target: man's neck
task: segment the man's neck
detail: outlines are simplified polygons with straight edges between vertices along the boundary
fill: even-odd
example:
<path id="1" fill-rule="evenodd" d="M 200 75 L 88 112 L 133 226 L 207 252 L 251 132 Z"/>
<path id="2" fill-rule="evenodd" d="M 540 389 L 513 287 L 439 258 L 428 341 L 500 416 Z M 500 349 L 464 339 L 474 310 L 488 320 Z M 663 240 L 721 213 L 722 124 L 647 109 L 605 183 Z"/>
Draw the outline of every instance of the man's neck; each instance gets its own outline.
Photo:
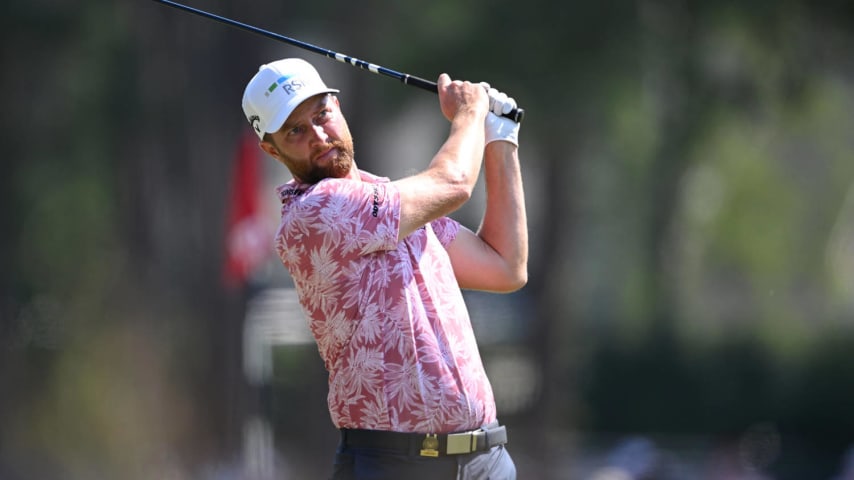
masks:
<path id="1" fill-rule="evenodd" d="M 354 161 L 348 173 L 344 178 L 345 178 L 356 181 L 361 181 L 361 175 L 359 170 L 357 166 Z"/>

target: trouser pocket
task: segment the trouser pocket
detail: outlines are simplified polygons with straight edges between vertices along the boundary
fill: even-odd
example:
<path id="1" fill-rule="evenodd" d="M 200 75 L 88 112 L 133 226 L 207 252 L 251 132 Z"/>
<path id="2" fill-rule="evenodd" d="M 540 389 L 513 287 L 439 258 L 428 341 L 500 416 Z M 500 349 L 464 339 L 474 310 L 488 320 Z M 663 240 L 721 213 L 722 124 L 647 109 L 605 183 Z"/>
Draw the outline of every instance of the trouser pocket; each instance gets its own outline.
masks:
<path id="1" fill-rule="evenodd" d="M 502 444 L 491 449 L 487 452 L 472 456 L 471 459 L 461 466 L 459 480 L 516 480 L 516 470 L 515 465 L 508 452 Z"/>

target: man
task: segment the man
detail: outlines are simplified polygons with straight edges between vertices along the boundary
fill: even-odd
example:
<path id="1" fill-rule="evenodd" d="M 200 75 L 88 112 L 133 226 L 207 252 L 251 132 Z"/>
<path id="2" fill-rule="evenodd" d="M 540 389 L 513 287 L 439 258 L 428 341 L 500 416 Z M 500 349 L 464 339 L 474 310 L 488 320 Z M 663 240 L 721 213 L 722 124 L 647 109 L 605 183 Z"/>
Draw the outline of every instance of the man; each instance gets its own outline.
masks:
<path id="1" fill-rule="evenodd" d="M 275 238 L 277 251 L 294 280 L 301 304 L 329 374 L 328 404 L 332 421 L 341 432 L 333 479 L 514 479 L 514 463 L 505 449 L 506 431 L 497 421 L 492 390 L 483 367 L 460 288 L 510 293 L 527 283 L 527 239 L 526 216 L 517 150 L 519 125 L 495 114 L 516 108 L 514 100 L 482 83 L 453 81 L 444 73 L 437 81 L 440 110 L 451 124 L 447 139 L 422 173 L 391 182 L 358 169 L 354 159 L 353 142 L 335 90 L 327 87 L 314 68 L 302 59 L 284 59 L 262 66 L 246 87 L 242 109 L 261 141 L 260 148 L 287 167 L 294 179 L 276 189 L 282 203 L 282 219 Z M 469 200 L 483 164 L 488 202 L 477 234 L 446 216 Z"/>

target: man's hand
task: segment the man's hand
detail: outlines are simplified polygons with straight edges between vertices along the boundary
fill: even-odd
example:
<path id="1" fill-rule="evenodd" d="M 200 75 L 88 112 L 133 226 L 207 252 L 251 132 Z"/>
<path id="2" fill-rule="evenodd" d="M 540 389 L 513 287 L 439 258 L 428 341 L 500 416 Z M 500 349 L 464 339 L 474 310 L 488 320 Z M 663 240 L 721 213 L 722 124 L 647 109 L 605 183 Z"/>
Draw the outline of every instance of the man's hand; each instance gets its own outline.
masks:
<path id="1" fill-rule="evenodd" d="M 488 86 L 488 84 L 483 83 L 484 88 L 488 91 L 490 113 L 487 116 L 485 124 L 485 145 L 495 141 L 506 141 L 518 147 L 518 135 L 520 128 L 520 124 L 501 116 L 510 112 L 517 107 L 516 101 L 502 92 Z"/>
<path id="2" fill-rule="evenodd" d="M 444 73 L 439 76 L 437 83 L 440 105 L 442 111 L 444 115 L 448 120 L 452 120 L 461 113 L 480 115 L 484 115 L 489 107 L 488 97 L 484 88 L 479 84 L 472 83 L 467 81 L 453 80 L 446 74 Z"/>

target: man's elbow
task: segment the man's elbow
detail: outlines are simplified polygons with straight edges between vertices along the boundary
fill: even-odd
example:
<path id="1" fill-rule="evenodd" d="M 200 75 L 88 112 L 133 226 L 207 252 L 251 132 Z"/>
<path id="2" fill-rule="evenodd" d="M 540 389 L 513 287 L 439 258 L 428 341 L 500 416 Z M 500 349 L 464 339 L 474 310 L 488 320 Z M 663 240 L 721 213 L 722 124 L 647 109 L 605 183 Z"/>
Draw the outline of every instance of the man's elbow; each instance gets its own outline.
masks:
<path id="1" fill-rule="evenodd" d="M 513 293 L 523 288 L 528 283 L 528 274 L 527 269 L 523 267 L 518 269 L 514 272 L 508 274 L 505 280 L 501 286 L 495 293 Z"/>

